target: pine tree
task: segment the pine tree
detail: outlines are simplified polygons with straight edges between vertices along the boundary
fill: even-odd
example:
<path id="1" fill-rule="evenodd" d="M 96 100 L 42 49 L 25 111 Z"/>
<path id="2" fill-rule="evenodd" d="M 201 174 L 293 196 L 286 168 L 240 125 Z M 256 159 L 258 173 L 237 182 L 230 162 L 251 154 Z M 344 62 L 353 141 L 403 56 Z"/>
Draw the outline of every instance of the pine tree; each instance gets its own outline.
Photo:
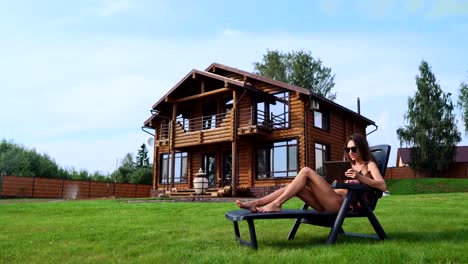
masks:
<path id="1" fill-rule="evenodd" d="M 146 167 L 149 166 L 149 162 L 148 151 L 145 144 L 143 143 L 138 151 L 136 158 L 136 168 Z"/>
<path id="2" fill-rule="evenodd" d="M 442 91 L 430 67 L 426 61 L 422 61 L 419 69 L 420 75 L 416 77 L 417 90 L 415 96 L 408 99 L 408 111 L 404 117 L 408 123 L 405 127 L 397 129 L 397 134 L 400 141 L 400 145 L 406 144 L 407 147 L 412 147 L 409 166 L 418 171 L 422 171 L 426 172 L 431 176 L 437 176 L 451 165 L 455 152 L 456 144 L 461 141 L 460 133 L 457 129 L 455 117 L 452 112 L 454 107 L 450 98 L 451 94 Z"/>
<path id="3" fill-rule="evenodd" d="M 458 102 L 458 106 L 463 113 L 462 114 L 463 122 L 464 120 L 465 134 L 467 134 L 468 136 L 468 84 L 463 82 L 460 85 Z"/>

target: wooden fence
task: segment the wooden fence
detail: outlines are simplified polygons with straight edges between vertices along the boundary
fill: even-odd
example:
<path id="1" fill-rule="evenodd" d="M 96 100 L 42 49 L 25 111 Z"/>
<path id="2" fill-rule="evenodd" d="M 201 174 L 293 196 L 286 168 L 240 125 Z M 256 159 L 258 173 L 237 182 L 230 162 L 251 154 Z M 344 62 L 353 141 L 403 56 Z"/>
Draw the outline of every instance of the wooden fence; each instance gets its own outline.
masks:
<path id="1" fill-rule="evenodd" d="M 409 167 L 388 167 L 385 174 L 385 179 L 402 179 L 423 178 L 428 177 L 425 173 L 416 172 Z M 468 178 L 468 163 L 454 163 L 449 170 L 445 172 L 438 176 L 440 178 Z"/>
<path id="2" fill-rule="evenodd" d="M 151 185 L 118 183 L 112 183 L 92 181 L 55 179 L 34 177 L 10 176 L 0 176 L 0 196 L 5 197 L 21 197 L 44 198 L 84 199 L 93 198 L 108 197 L 115 196 L 113 197 L 135 198 L 150 197 Z"/>

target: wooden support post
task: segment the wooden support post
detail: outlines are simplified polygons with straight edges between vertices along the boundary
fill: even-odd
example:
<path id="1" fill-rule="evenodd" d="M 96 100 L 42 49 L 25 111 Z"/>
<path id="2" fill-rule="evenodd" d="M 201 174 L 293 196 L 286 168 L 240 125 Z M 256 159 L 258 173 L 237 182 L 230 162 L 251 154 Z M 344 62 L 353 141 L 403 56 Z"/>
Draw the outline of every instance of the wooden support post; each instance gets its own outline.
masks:
<path id="1" fill-rule="evenodd" d="M 237 195 L 237 189 L 239 180 L 238 178 L 237 153 L 237 133 L 238 123 L 237 102 L 237 95 L 236 91 L 233 91 L 233 106 L 232 110 L 234 119 L 233 131 L 232 152 L 231 158 L 232 172 L 231 181 L 232 191 L 232 195 L 235 196 Z"/>
<path id="2" fill-rule="evenodd" d="M 174 188 L 175 172 L 175 156 L 174 143 L 175 129 L 177 113 L 177 104 L 173 104 L 172 116 L 171 125 L 170 143 L 171 163 L 171 172 L 170 170 L 171 178 L 171 183 L 170 185 L 171 189 Z"/>

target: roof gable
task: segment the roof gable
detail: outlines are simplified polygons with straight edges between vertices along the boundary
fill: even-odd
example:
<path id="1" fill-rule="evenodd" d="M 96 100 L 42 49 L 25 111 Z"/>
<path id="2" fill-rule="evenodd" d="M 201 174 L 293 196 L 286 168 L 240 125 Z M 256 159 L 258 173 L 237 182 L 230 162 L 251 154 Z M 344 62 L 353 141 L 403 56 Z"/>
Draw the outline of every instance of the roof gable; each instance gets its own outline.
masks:
<path id="1" fill-rule="evenodd" d="M 212 63 L 205 71 L 216 73 L 218 73 L 218 69 L 231 73 L 232 75 L 224 74 L 230 77 L 235 76 L 234 78 L 241 80 L 248 81 L 251 79 L 261 82 L 267 83 L 271 85 L 279 87 L 286 90 L 298 92 L 309 96 L 313 99 L 333 106 L 351 114 L 359 118 L 364 120 L 368 124 L 375 125 L 375 122 L 347 108 L 340 105 L 335 102 L 324 97 L 318 95 L 312 92 L 308 89 L 296 86 L 286 83 L 268 78 L 257 74 L 251 73 L 235 68 L 221 64 L 217 63 Z"/>
<path id="2" fill-rule="evenodd" d="M 169 108 L 171 104 L 168 99 L 175 97 L 191 96 L 190 92 L 194 91 L 180 90 L 181 88 L 188 87 L 198 76 L 210 81 L 219 82 L 223 87 L 240 88 L 247 89 L 273 101 L 274 101 L 274 94 L 280 92 L 291 91 L 308 96 L 312 99 L 339 109 L 356 117 L 363 121 L 368 125 L 375 125 L 375 122 L 326 98 L 319 96 L 308 89 L 292 85 L 255 74 L 217 63 L 213 63 L 204 71 L 193 69 L 152 106 L 152 110 L 160 110 L 164 108 Z M 145 126 L 151 120 L 151 116 L 145 123 Z"/>

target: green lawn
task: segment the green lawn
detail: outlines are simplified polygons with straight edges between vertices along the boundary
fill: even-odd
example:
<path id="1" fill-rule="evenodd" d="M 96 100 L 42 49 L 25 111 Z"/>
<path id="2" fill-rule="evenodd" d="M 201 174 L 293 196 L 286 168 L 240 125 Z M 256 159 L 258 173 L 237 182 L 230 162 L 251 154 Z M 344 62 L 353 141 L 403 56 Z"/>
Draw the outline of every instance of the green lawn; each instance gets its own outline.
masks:
<path id="1" fill-rule="evenodd" d="M 418 194 L 440 193 L 463 192 L 468 192 L 468 179 L 436 178 L 419 178 L 417 179 L 386 180 L 387 186 L 391 193 L 395 195 Z"/>
<path id="2" fill-rule="evenodd" d="M 302 226 L 293 241 L 285 240 L 293 220 L 274 220 L 256 221 L 259 251 L 240 246 L 235 242 L 232 224 L 224 218 L 225 211 L 236 209 L 233 203 L 195 202 L 158 202 L 131 200 L 116 200 L 17 202 L 0 203 L 0 263 L 267 263 L 347 263 L 468 263 L 468 213 L 467 206 L 468 193 L 445 193 L 441 194 L 395 195 L 382 197 L 375 213 L 392 240 L 380 241 L 340 236 L 336 245 L 330 246 L 323 245 L 329 229 L 312 226 Z M 365 219 L 346 220 L 344 227 L 349 231 L 372 233 L 372 229 Z M 293 199 L 284 207 L 297 209 L 301 204 L 299 200 Z M 241 225 L 242 230 L 247 231 L 246 225 Z"/>

